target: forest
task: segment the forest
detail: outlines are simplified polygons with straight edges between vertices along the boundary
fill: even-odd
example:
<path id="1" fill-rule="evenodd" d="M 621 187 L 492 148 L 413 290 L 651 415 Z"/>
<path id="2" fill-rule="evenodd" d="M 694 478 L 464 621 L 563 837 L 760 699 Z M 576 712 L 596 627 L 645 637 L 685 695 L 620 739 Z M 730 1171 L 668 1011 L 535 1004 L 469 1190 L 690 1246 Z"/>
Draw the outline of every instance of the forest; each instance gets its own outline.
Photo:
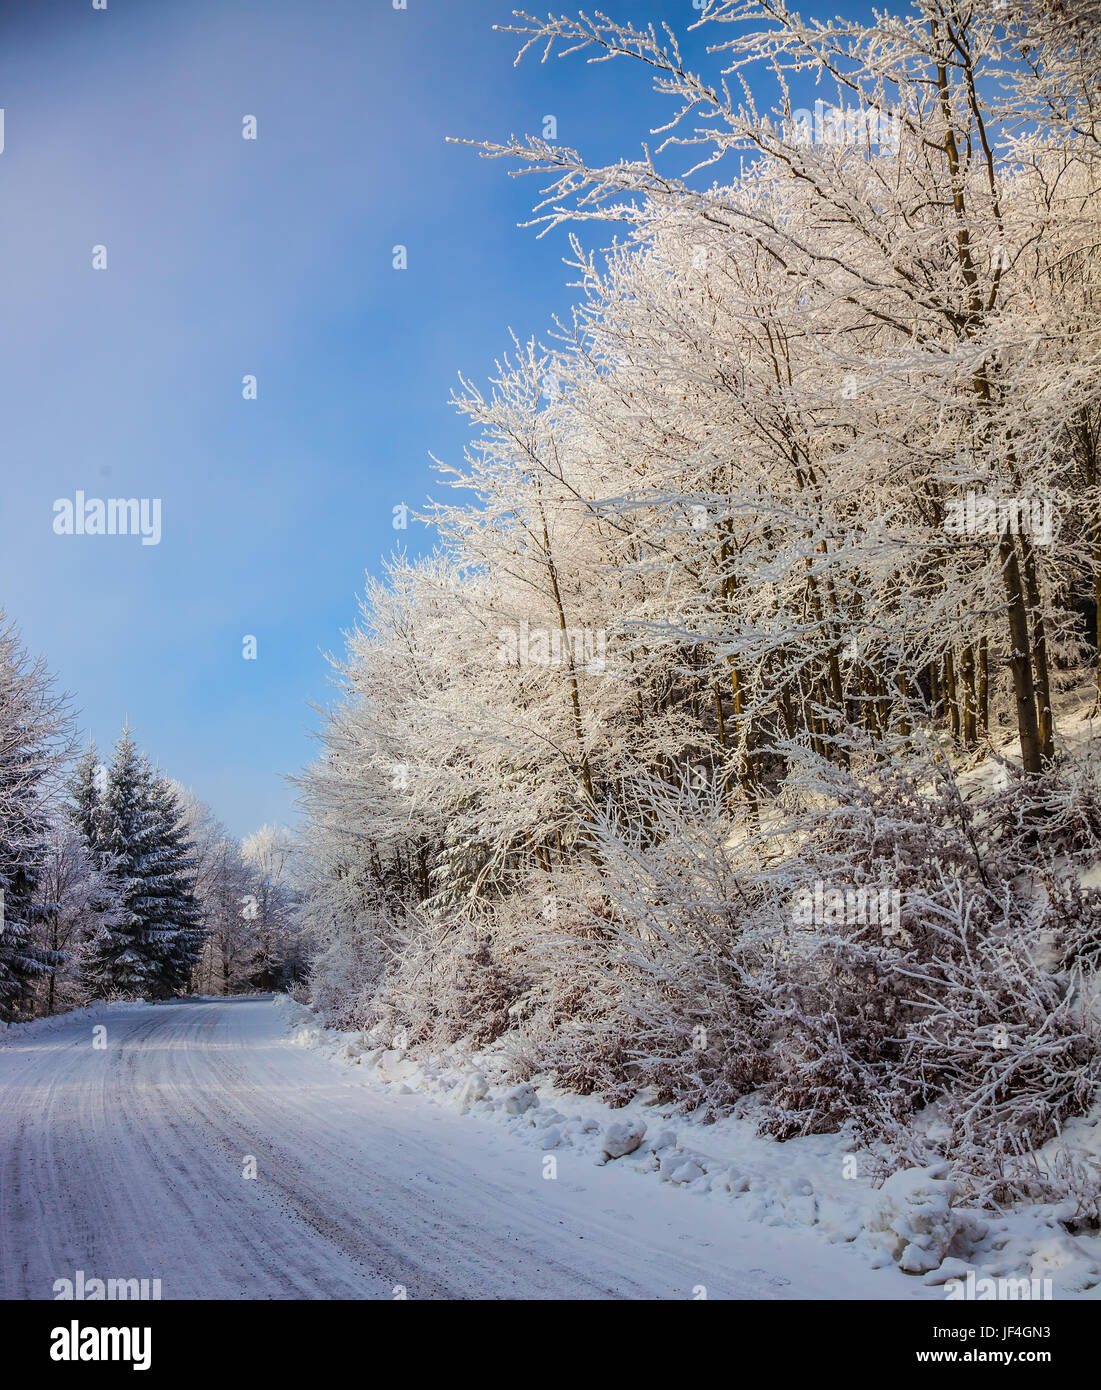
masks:
<path id="1" fill-rule="evenodd" d="M 125 726 L 107 762 L 91 740 L 76 759 L 76 720 L 71 701 L 58 690 L 44 660 L 28 654 L 15 623 L 0 608 L 0 1025 L 51 1015 L 103 1001 L 133 999 L 164 1000 L 186 994 L 226 994 L 288 987 L 305 974 L 305 947 L 297 927 L 293 841 L 285 827 L 265 826 L 238 842 L 192 792 L 151 764 Z"/>
<path id="2" fill-rule="evenodd" d="M 319 758 L 298 778 L 305 816 L 302 927 L 315 946 L 306 996 L 328 1022 L 431 1054 L 491 1055 L 517 1082 L 537 1077 L 621 1104 L 642 1093 L 696 1115 L 748 1114 L 778 1140 L 850 1126 L 893 1167 L 944 1162 L 975 1202 L 1068 1198 L 1082 1220 L 1097 1220 L 1097 1172 L 1039 1151 L 1091 1105 L 1101 1076 L 1096 990 L 1101 944 L 1101 769 L 1096 738 L 1101 620 L 1100 11 L 1093 1 L 1009 0 L 987 7 L 927 0 L 871 23 L 804 21 L 776 0 L 707 0 L 686 20 L 708 37 L 706 73 L 690 70 L 675 32 L 589 16 L 514 19 L 521 61 L 618 61 L 669 99 L 669 119 L 637 158 L 592 165 L 581 152 L 540 136 L 475 147 L 541 184 L 533 226 L 568 229 L 576 309 L 540 342 L 513 339 L 486 385 L 463 379 L 454 399 L 472 434 L 464 460 L 439 466 L 441 497 L 419 512 L 438 544 L 369 579 L 321 721 Z M 804 118 L 819 95 L 836 115 L 816 128 Z"/>

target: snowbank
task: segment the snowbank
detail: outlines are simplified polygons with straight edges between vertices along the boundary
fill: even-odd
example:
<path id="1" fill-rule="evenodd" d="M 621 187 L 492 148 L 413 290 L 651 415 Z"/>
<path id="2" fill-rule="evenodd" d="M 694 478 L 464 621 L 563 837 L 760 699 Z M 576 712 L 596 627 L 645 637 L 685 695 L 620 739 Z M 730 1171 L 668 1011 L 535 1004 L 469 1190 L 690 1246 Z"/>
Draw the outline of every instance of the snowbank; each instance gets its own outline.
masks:
<path id="1" fill-rule="evenodd" d="M 945 1297 L 947 1280 L 967 1277 L 1050 1278 L 1053 1298 L 1073 1296 L 1101 1288 L 1101 1236 L 1090 1231 L 1072 1235 L 1062 1223 L 1067 1213 L 1053 1206 L 1024 1208 L 995 1216 L 959 1205 L 955 1189 L 941 1167 L 898 1171 L 883 1181 L 877 1154 L 856 1151 L 846 1133 L 801 1137 L 781 1143 L 757 1134 L 751 1108 L 714 1123 L 668 1114 L 642 1096 L 616 1111 L 593 1097 L 570 1094 L 534 1079 L 519 1086 L 503 1081 L 503 1065 L 490 1049 L 470 1059 L 457 1047 L 437 1056 L 415 1056 L 400 1045 L 382 1047 L 363 1034 L 324 1029 L 312 1010 L 284 996 L 275 997 L 293 1044 L 320 1050 L 339 1063 L 360 1067 L 367 1083 L 423 1094 L 438 1104 L 508 1127 L 516 1137 L 548 1153 L 564 1147 L 590 1155 L 596 1165 L 623 1164 L 702 1199 L 736 1204 L 740 1215 L 776 1227 L 814 1228 L 825 1241 L 855 1243 L 874 1267 L 894 1266 L 922 1281 L 932 1297 Z M 1080 1146 L 1101 1153 L 1101 1111 L 1075 1124 Z"/>
<path id="2" fill-rule="evenodd" d="M 76 1020 L 87 1020 L 90 1024 L 108 1016 L 117 1017 L 121 1013 L 131 1012 L 149 1007 L 149 1001 L 135 1000 L 122 1002 L 99 1002 L 90 1006 L 20 1023 L 0 1023 L 0 1049 L 11 1042 L 40 1034 L 45 1034 L 69 1025 Z"/>

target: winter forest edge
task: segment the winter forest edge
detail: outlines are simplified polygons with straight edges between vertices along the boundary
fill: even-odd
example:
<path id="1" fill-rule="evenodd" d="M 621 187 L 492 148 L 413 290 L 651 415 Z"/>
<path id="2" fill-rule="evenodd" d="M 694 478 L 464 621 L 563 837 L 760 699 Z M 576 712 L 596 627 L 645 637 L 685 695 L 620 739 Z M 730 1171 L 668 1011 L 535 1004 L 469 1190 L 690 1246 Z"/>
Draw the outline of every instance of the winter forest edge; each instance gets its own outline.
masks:
<path id="1" fill-rule="evenodd" d="M 579 225 L 570 238 L 577 309 L 541 343 L 514 341 L 484 388 L 464 379 L 454 401 L 473 433 L 464 462 L 438 468 L 450 496 L 419 511 L 439 543 L 422 559 L 397 554 L 367 588 L 335 674 L 338 699 L 317 709 L 319 757 L 295 777 L 304 821 L 235 840 L 197 797 L 151 763 L 127 727 L 108 758 L 76 742 L 76 715 L 9 615 L 0 621 L 0 1022 L 18 1023 L 103 1001 L 285 991 L 328 1027 L 360 1034 L 370 1046 L 491 1066 L 510 1085 L 539 1080 L 622 1107 L 641 1096 L 703 1122 L 740 1114 L 775 1141 L 846 1130 L 883 1177 L 902 1168 L 938 1171 L 973 1208 L 1049 1203 L 1072 1233 L 1101 1226 L 1101 1157 L 1062 1141 L 1068 1125 L 1095 1112 L 1101 1077 L 1101 664 L 1101 212 L 1101 9 L 1095 0 L 1003 0 L 986 11 L 930 0 L 875 25 L 809 23 L 766 0 L 710 0 L 692 21 L 712 31 L 714 70 L 700 76 L 684 67 L 675 35 L 587 17 L 513 20 L 524 62 L 555 54 L 632 63 L 670 99 L 670 121 L 644 160 L 593 167 L 569 147 L 539 137 L 476 148 L 542 180 L 538 226 Z M 842 109 L 891 113 L 892 138 L 807 139 L 786 84 L 806 68 Z M 764 63 L 780 88 L 780 109 L 758 113 L 742 75 Z"/>

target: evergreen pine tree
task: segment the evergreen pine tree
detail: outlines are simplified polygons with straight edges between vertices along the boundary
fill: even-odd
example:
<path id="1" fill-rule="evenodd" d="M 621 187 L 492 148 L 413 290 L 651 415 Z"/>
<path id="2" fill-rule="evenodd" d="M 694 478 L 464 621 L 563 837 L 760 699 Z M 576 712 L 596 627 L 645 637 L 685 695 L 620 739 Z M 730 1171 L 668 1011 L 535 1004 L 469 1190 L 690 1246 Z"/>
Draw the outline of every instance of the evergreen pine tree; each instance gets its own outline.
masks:
<path id="1" fill-rule="evenodd" d="M 109 997 L 113 995 L 149 995 L 156 978 L 155 957 L 138 906 L 143 886 L 139 868 L 148 832 L 144 802 L 147 769 L 126 728 L 118 741 L 102 795 L 95 786 L 95 769 L 87 754 L 78 773 L 77 794 L 87 797 L 83 809 L 78 809 L 78 820 L 89 844 L 102 858 L 112 858 L 120 891 L 120 909 L 114 923 L 102 927 L 90 947 L 83 964 L 84 983 L 92 997 Z"/>
<path id="2" fill-rule="evenodd" d="M 77 878 L 80 926 L 71 943 L 80 961 L 69 960 L 70 973 L 75 974 L 85 992 L 97 998 L 102 955 L 110 955 L 104 934 L 121 928 L 126 919 L 122 899 L 122 887 L 113 871 L 114 861 L 106 849 L 106 821 L 104 807 L 108 770 L 100 760 L 95 744 L 91 739 L 70 780 L 67 814 L 89 868 L 88 876 Z M 65 915 L 59 906 L 58 917 Z"/>
<path id="3" fill-rule="evenodd" d="M 105 788 L 105 770 L 100 762 L 94 742 L 90 741 L 87 749 L 78 763 L 72 778 L 70 818 L 80 834 L 86 848 L 95 855 L 103 855 L 103 831 L 102 793 Z"/>
<path id="4" fill-rule="evenodd" d="M 152 770 L 125 728 L 117 744 L 103 792 L 99 794 L 89 756 L 82 763 L 77 782 L 77 816 L 120 888 L 121 908 L 114 923 L 103 927 L 90 947 L 84 963 L 85 984 L 94 996 L 131 995 L 161 999 L 185 991 L 201 946 L 199 907 L 193 891 L 191 843 L 182 827 L 180 807 L 169 784 Z"/>
<path id="5" fill-rule="evenodd" d="M 154 839 L 148 860 L 146 921 L 157 934 L 160 988 L 166 996 L 188 991 L 193 970 L 201 955 L 203 941 L 202 912 L 195 890 L 195 847 L 184 824 L 183 811 L 170 782 L 154 773 L 149 782 L 149 808 Z"/>
<path id="6" fill-rule="evenodd" d="M 44 799 L 51 778 L 66 753 L 63 745 L 67 722 L 64 700 L 53 694 L 49 676 L 42 661 L 32 661 L 21 644 L 16 630 L 0 609 L 0 886 L 2 914 L 0 921 L 0 1021 L 19 1017 L 31 982 L 57 964 L 58 956 L 35 939 L 35 891 L 46 845 L 48 820 Z"/>

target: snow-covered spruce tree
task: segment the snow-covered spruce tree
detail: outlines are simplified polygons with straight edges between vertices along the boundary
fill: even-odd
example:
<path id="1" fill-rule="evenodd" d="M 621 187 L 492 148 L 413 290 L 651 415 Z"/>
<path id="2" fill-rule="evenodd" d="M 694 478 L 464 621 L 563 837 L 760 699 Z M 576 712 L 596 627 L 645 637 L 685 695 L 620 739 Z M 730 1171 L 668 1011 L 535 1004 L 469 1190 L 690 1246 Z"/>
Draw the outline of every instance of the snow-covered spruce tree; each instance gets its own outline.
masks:
<path id="1" fill-rule="evenodd" d="M 100 760 L 94 741 L 90 740 L 73 773 L 70 788 L 70 817 L 89 852 L 104 853 L 103 795 L 106 789 L 108 769 Z"/>
<path id="2" fill-rule="evenodd" d="M 201 945 L 201 926 L 193 890 L 191 845 L 181 824 L 182 814 L 173 789 L 149 765 L 126 728 L 118 740 L 95 815 L 95 847 L 119 887 L 120 903 L 116 921 L 103 925 L 85 953 L 82 979 L 91 998 L 129 997 L 165 998 L 185 991 Z"/>
<path id="3" fill-rule="evenodd" d="M 49 838 L 48 798 L 67 753 L 70 723 L 64 698 L 55 694 L 44 662 L 28 656 L 15 627 L 0 608 L 0 888 L 3 912 L 0 928 L 0 1022 L 26 1014 L 36 982 L 58 962 L 60 956 L 44 943 L 37 929 L 36 893 Z"/>
<path id="4" fill-rule="evenodd" d="M 148 858 L 142 864 L 146 889 L 140 909 L 153 932 L 158 949 L 158 993 L 162 998 L 189 992 L 191 974 L 201 956 L 205 934 L 199 903 L 195 893 L 195 868 L 194 845 L 189 836 L 176 785 L 169 779 L 153 772 L 148 795 L 150 816 L 151 842 Z"/>

